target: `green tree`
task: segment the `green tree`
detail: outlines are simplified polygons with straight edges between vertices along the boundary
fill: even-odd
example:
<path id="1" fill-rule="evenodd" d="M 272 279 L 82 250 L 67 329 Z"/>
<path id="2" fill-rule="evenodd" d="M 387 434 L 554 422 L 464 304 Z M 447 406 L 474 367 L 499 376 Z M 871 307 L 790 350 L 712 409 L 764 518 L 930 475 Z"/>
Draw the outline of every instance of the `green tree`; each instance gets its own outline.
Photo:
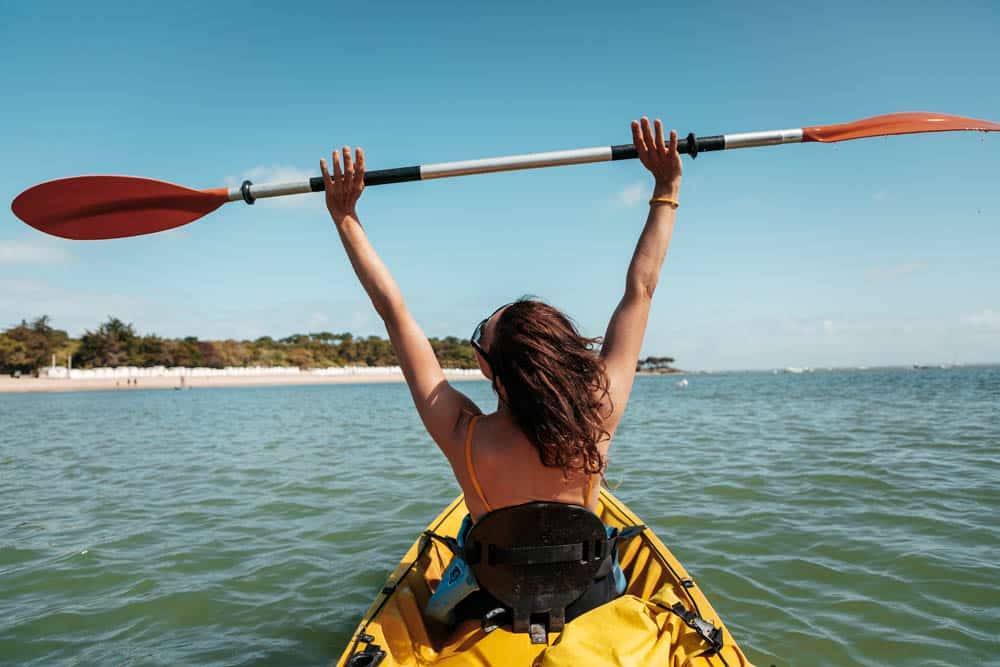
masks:
<path id="1" fill-rule="evenodd" d="M 199 341 L 197 344 L 201 357 L 203 366 L 213 368 L 223 368 L 225 364 L 219 347 L 217 343 L 213 341 Z"/>
<path id="2" fill-rule="evenodd" d="M 183 339 L 170 341 L 172 359 L 175 366 L 186 367 L 201 367 L 205 365 L 201 347 L 200 348 L 198 337 L 190 336 Z"/>
<path id="3" fill-rule="evenodd" d="M 126 365 L 135 354 L 134 349 L 138 341 L 138 337 L 132 324 L 124 322 L 117 318 L 109 316 L 108 321 L 100 325 L 96 331 L 86 331 L 80 340 L 80 345 L 74 358 L 74 365 L 98 367 L 104 366 L 111 367 Z"/>
<path id="4" fill-rule="evenodd" d="M 52 328 L 48 315 L 43 315 L 29 323 L 23 319 L 19 325 L 5 330 L 0 336 L 0 366 L 6 372 L 19 371 L 23 373 L 37 373 L 38 369 L 50 364 L 52 355 L 67 343 L 69 338 L 65 331 Z"/>
<path id="5" fill-rule="evenodd" d="M 252 365 L 253 359 L 251 344 L 244 342 L 229 339 L 221 342 L 216 342 L 216 347 L 223 367 L 231 366 L 234 367 L 239 367 Z"/>
<path id="6" fill-rule="evenodd" d="M 285 354 L 285 363 L 290 366 L 297 367 L 301 369 L 316 367 L 315 360 L 310 350 L 302 347 L 298 347 L 290 350 Z"/>
<path id="7" fill-rule="evenodd" d="M 146 335 L 138 339 L 133 346 L 130 355 L 130 364 L 138 366 L 173 366 L 174 362 L 168 341 L 156 335 Z"/>
<path id="8" fill-rule="evenodd" d="M 4 332 L 0 337 L 0 365 L 3 373 L 24 372 L 32 371 L 27 348 L 24 343 L 16 339 L 9 336 Z"/>

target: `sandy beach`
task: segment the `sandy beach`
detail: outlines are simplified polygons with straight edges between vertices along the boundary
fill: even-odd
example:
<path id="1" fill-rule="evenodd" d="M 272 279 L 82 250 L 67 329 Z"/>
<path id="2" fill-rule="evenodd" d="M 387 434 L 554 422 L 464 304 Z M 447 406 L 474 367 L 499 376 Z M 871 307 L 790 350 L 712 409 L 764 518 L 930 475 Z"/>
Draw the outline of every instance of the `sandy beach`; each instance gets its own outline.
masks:
<path id="1" fill-rule="evenodd" d="M 281 374 L 192 376 L 181 377 L 173 375 L 128 378 L 124 377 L 93 377 L 68 379 L 61 377 L 36 377 L 24 376 L 14 379 L 8 375 L 0 375 L 0 393 L 70 392 L 75 391 L 128 391 L 144 389 L 168 389 L 261 386 L 382 383 L 387 382 L 404 382 L 402 372 L 379 369 L 373 372 L 341 375 L 317 374 L 305 372 L 286 375 Z M 445 375 L 449 381 L 481 381 L 486 379 L 480 372 L 446 370 Z M 655 371 L 639 371 L 636 375 L 667 375 L 685 373 L 677 369 L 663 369 Z"/>
<path id="2" fill-rule="evenodd" d="M 64 392 L 75 391 L 128 391 L 150 389 L 182 389 L 182 378 L 174 376 L 146 377 L 132 379 L 136 384 L 127 384 L 126 378 L 91 378 L 79 379 L 22 377 L 16 379 L 9 376 L 0 376 L 0 393 Z M 386 372 L 352 375 L 315 375 L 307 373 L 292 375 L 266 375 L 187 377 L 183 378 L 183 385 L 190 388 L 295 385 L 345 384 L 403 382 L 403 375 L 399 372 Z M 445 374 L 449 381 L 472 381 L 486 379 L 480 374 L 456 373 L 445 370 Z"/>

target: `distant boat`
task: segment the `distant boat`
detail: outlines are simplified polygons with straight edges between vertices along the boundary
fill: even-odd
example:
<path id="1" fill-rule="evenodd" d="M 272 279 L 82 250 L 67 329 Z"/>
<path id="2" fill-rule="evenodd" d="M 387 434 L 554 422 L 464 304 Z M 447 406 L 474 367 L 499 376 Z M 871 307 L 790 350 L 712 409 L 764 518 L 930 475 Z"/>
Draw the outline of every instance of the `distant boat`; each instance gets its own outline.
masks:
<path id="1" fill-rule="evenodd" d="M 783 369 L 783 372 L 793 374 L 800 374 L 805 372 L 805 369 L 798 367 L 787 367 Z"/>
<path id="2" fill-rule="evenodd" d="M 925 370 L 933 368 L 932 366 L 927 365 L 913 364 L 913 368 L 917 370 Z"/>
<path id="3" fill-rule="evenodd" d="M 685 378 L 676 383 L 676 387 L 683 388 L 689 386 L 689 381 Z"/>

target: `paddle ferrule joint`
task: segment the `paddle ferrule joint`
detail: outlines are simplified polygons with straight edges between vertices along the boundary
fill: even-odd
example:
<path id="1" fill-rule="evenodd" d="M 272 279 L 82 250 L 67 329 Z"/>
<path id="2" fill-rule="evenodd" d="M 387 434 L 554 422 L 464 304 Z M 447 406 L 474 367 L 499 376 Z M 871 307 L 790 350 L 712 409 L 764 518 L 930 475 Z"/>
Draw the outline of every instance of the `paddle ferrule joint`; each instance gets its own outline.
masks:
<path id="1" fill-rule="evenodd" d="M 251 190 L 252 182 L 249 180 L 244 180 L 240 188 L 240 192 L 243 199 L 248 205 L 252 205 L 255 203 L 256 199 Z"/>
<path id="2" fill-rule="evenodd" d="M 311 187 L 311 181 L 307 179 L 303 181 L 253 184 L 250 180 L 245 180 L 240 187 L 229 188 L 229 201 L 236 201 L 241 199 L 248 204 L 254 204 L 257 200 L 287 195 L 308 193 L 312 191 L 323 191 L 322 186 L 317 190 Z"/>
<path id="3" fill-rule="evenodd" d="M 687 135 L 685 142 L 687 153 L 692 159 L 696 159 L 699 149 L 697 136 L 692 132 Z"/>

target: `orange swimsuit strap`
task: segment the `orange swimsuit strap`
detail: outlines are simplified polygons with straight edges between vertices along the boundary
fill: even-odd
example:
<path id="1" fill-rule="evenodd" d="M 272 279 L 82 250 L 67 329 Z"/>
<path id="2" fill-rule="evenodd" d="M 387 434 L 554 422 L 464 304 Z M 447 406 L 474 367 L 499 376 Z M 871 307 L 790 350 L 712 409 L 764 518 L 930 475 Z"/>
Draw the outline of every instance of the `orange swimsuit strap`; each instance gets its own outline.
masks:
<path id="1" fill-rule="evenodd" d="M 487 513 L 493 510 L 486 500 L 478 480 L 476 476 L 472 462 L 472 456 L 471 447 L 473 432 L 476 420 L 482 415 L 476 415 L 471 418 L 467 432 L 465 447 L 465 455 L 468 473 L 479 499 L 485 508 Z"/>

